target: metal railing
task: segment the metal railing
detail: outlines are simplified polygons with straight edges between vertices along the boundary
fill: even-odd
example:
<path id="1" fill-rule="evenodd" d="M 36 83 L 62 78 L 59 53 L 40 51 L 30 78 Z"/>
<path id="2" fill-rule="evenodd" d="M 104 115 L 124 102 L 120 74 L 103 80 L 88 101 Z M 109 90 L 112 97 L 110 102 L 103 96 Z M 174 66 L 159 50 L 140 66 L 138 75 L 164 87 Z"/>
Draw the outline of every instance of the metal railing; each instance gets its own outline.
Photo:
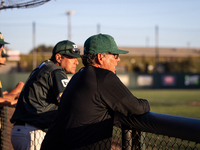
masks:
<path id="1" fill-rule="evenodd" d="M 119 114 L 123 122 L 130 123 L 131 128 L 127 127 L 120 129 L 116 127 L 113 128 L 113 137 L 120 137 L 114 139 L 118 139 L 118 145 L 117 149 L 130 150 L 156 150 L 160 149 L 187 150 L 196 150 L 200 149 L 200 120 L 198 119 L 183 117 L 175 116 L 150 112 L 140 116 L 125 117 Z M 119 132 L 121 129 L 121 135 Z"/>
<path id="2" fill-rule="evenodd" d="M 181 117 L 150 112 L 140 116 L 125 117 L 121 120 L 130 122 L 131 127 L 120 127 L 114 126 L 113 131 L 112 140 L 106 140 L 102 141 L 101 145 L 95 147 L 101 147 L 100 150 L 108 149 L 108 145 L 111 145 L 111 150 L 161 150 L 200 150 L 200 120 L 192 118 Z M 1 147 L 0 149 L 5 150 L 13 150 L 12 145 L 10 141 L 10 134 L 13 126 L 10 122 L 10 118 L 14 112 L 15 108 L 7 107 L 3 107 L 1 114 Z M 90 150 L 90 147 L 85 148 Z M 106 148 L 102 148 L 104 146 Z"/>

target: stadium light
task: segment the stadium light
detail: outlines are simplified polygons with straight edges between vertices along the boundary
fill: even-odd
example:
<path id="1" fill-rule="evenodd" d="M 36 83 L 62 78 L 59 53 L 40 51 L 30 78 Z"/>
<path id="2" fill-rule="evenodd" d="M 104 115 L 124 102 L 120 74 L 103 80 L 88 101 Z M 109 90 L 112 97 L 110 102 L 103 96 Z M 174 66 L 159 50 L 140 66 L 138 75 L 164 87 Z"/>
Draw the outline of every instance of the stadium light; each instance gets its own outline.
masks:
<path id="1" fill-rule="evenodd" d="M 67 11 L 68 21 L 68 40 L 71 40 L 71 15 L 75 13 L 73 10 L 69 10 L 71 11 Z"/>

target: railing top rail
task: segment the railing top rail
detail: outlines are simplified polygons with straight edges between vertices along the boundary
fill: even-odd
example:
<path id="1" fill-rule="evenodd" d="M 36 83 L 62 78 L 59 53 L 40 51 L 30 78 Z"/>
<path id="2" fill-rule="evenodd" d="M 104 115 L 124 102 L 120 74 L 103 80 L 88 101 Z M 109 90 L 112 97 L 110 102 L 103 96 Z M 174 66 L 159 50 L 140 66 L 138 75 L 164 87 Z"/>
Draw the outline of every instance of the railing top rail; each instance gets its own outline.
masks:
<path id="1" fill-rule="evenodd" d="M 125 117 L 119 116 L 122 117 L 121 122 L 125 124 L 129 123 L 129 129 L 133 129 L 141 131 L 148 132 L 165 135 L 167 136 L 180 138 L 184 140 L 188 140 L 200 143 L 200 119 L 189 118 L 187 117 L 183 117 L 171 115 L 163 114 L 152 112 L 151 112 L 146 113 L 146 114 L 138 116 Z"/>

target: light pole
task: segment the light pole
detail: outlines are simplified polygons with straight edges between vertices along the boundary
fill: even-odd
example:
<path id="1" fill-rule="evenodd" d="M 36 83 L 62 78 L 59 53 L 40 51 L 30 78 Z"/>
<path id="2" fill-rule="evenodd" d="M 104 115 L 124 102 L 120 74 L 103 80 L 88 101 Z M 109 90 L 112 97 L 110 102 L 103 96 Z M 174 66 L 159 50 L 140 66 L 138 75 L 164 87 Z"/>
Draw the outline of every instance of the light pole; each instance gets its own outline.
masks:
<path id="1" fill-rule="evenodd" d="M 100 24 L 97 24 L 97 34 L 101 33 L 100 32 Z"/>
<path id="2" fill-rule="evenodd" d="M 159 48 L 158 41 L 159 43 L 158 39 L 159 41 L 158 36 L 158 26 L 156 26 L 155 29 L 155 41 L 156 45 L 155 43 L 156 57 L 156 66 L 159 62 Z"/>
<path id="3" fill-rule="evenodd" d="M 35 31 L 36 33 L 35 28 L 35 23 L 34 21 L 32 25 L 33 31 L 33 52 L 32 50 L 33 58 L 32 62 L 33 60 L 32 65 L 33 63 L 32 67 L 33 71 L 36 67 L 37 63 L 37 54 L 35 44 Z"/>
<path id="4" fill-rule="evenodd" d="M 68 21 L 68 40 L 72 41 L 71 40 L 71 15 L 74 14 L 74 11 L 70 10 L 71 11 L 67 11 Z"/>

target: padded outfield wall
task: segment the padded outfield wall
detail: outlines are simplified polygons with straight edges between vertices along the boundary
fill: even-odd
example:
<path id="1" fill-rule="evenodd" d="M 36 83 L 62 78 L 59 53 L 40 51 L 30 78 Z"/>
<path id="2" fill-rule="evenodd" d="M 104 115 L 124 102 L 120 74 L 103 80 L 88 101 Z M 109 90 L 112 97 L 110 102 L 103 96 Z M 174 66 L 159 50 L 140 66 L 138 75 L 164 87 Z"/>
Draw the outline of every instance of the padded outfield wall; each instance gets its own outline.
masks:
<path id="1" fill-rule="evenodd" d="M 121 74 L 117 74 L 117 75 L 124 84 L 130 89 L 200 89 L 200 73 L 196 74 L 188 73 L 173 73 L 154 74 L 134 73 L 125 73 Z M 16 73 L 12 74 L 0 74 L 0 79 L 2 83 L 2 88 L 4 92 L 5 90 L 9 91 L 14 88 L 19 81 L 21 81 L 25 83 L 30 73 Z M 71 76 L 73 75 L 68 75 L 69 78 L 73 77 Z"/>
<path id="2" fill-rule="evenodd" d="M 199 89 L 200 87 L 200 74 L 182 73 L 173 73 L 175 74 L 169 73 L 171 74 L 167 73 L 159 74 L 161 73 L 155 74 L 149 74 L 137 73 L 139 74 L 133 73 L 129 73 L 131 74 L 118 74 L 119 77 L 124 84 L 130 89 Z"/>

